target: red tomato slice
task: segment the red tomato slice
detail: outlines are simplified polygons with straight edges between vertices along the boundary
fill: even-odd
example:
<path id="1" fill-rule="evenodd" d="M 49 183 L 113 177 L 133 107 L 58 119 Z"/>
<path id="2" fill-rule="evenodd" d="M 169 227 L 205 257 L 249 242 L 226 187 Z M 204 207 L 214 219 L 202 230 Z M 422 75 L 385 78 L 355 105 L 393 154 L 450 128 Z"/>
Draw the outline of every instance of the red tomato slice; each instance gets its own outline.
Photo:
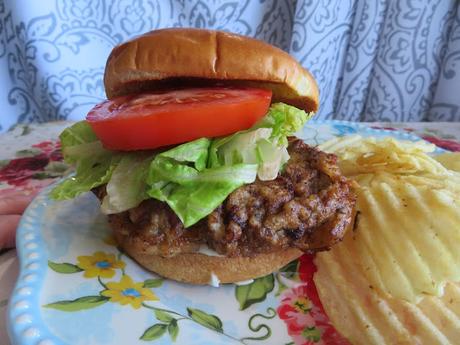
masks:
<path id="1" fill-rule="evenodd" d="M 228 135 L 235 132 L 249 128 L 260 118 L 266 114 L 271 101 L 272 92 L 268 90 L 251 88 L 199 88 L 172 91 L 161 93 L 123 96 L 110 100 L 105 101 L 95 106 L 88 114 L 86 118 L 98 137 L 106 148 L 116 150 L 127 150 L 152 149 L 163 146 L 181 143 L 204 137 L 214 137 Z"/>

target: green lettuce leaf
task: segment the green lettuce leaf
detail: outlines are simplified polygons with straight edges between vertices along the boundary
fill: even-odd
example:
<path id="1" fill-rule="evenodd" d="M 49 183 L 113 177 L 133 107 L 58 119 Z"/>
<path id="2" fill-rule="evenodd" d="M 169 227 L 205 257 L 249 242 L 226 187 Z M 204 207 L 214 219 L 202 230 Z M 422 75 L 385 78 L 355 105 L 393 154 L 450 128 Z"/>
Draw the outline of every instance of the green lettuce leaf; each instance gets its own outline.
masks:
<path id="1" fill-rule="evenodd" d="M 80 121 L 65 129 L 59 136 L 63 149 L 73 146 L 78 146 L 78 145 L 97 141 L 99 140 L 89 124 L 85 121 Z"/>
<path id="2" fill-rule="evenodd" d="M 121 158 L 121 155 L 115 152 L 104 149 L 89 124 L 85 121 L 81 121 L 76 123 L 62 132 L 60 136 L 62 150 L 65 161 L 70 164 L 75 164 L 76 174 L 63 181 L 51 191 L 51 197 L 58 200 L 69 199 L 73 198 L 96 187 L 109 182 L 113 171 Z"/>
<path id="3" fill-rule="evenodd" d="M 276 103 L 270 107 L 269 111 L 265 117 L 264 117 L 249 130 L 236 133 L 230 136 L 214 140 L 212 144 L 209 163 L 211 166 L 222 165 L 229 165 L 241 163 L 252 164 L 258 164 L 258 178 L 261 180 L 273 180 L 278 174 L 283 165 L 289 160 L 289 155 L 287 151 L 287 136 L 291 136 L 301 129 L 305 123 L 312 115 L 296 108 L 282 103 Z"/>
<path id="4" fill-rule="evenodd" d="M 273 142 L 269 140 L 260 140 L 257 145 L 257 152 L 260 162 L 259 161 L 258 176 L 261 181 L 272 180 L 276 178 L 283 165 L 289 160 L 289 155 L 287 150 L 287 146 L 278 146 Z"/>
<path id="5" fill-rule="evenodd" d="M 257 164 L 258 168 L 257 175 L 260 180 L 272 180 L 277 176 L 281 166 L 289 159 L 286 146 L 279 146 L 274 142 L 270 140 L 272 129 L 268 128 L 260 128 L 237 133 L 229 137 L 219 139 L 214 141 L 211 148 L 210 161 L 210 166 L 217 166 L 222 165 L 229 166 L 242 163 L 247 164 Z"/>
<path id="6" fill-rule="evenodd" d="M 117 155 L 113 157 L 109 156 L 97 161 L 90 159 L 83 159 L 78 162 L 76 169 L 76 174 L 64 180 L 53 189 L 50 194 L 53 199 L 60 200 L 71 199 L 96 187 L 109 182 L 109 181 L 118 159 Z"/>
<path id="7" fill-rule="evenodd" d="M 61 146 L 64 159 L 67 163 L 75 163 L 96 153 L 96 155 L 106 153 L 96 135 L 90 126 L 86 121 L 80 121 L 65 129 L 60 135 Z"/>
<path id="8" fill-rule="evenodd" d="M 146 180 L 149 167 L 154 155 L 150 153 L 138 152 L 123 155 L 118 163 L 111 173 L 111 177 L 107 184 L 106 189 L 107 193 L 103 200 L 101 207 L 102 212 L 108 214 L 122 212 L 137 206 L 144 200 L 148 198 Z"/>
<path id="9" fill-rule="evenodd" d="M 270 140 L 278 144 L 287 146 L 287 137 L 293 135 L 302 128 L 307 121 L 312 117 L 314 113 L 308 113 L 295 107 L 282 103 L 276 103 L 271 106 L 267 115 L 260 120 L 252 129 L 263 128 L 271 128 L 272 132 Z"/>
<path id="10" fill-rule="evenodd" d="M 150 165 L 147 182 L 150 187 L 147 192 L 149 196 L 167 203 L 174 211 L 186 227 L 191 226 L 214 210 L 231 192 L 244 184 L 255 181 L 258 166 L 254 164 L 237 164 L 229 166 L 215 166 L 211 168 L 206 168 L 211 140 L 203 138 L 180 145 L 170 150 L 158 154 L 153 160 Z"/>

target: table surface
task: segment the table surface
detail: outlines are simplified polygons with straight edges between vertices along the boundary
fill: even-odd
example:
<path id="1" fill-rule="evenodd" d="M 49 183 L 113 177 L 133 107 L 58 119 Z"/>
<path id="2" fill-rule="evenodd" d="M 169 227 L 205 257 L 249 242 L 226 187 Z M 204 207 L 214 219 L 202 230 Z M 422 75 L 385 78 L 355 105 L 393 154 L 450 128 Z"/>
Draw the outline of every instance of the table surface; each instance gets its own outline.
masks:
<path id="1" fill-rule="evenodd" d="M 53 122 L 48 124 L 20 125 L 8 132 L 0 134 L 0 199 L 4 194 L 14 190 L 20 190 L 26 193 L 45 187 L 61 176 L 67 170 L 60 163 L 61 159 L 60 148 L 57 139 L 62 129 L 69 125 L 69 122 Z M 448 150 L 455 151 L 460 151 L 460 123 L 369 123 L 368 125 L 374 127 L 409 131 Z M 8 344 L 6 329 L 6 313 L 9 295 L 13 289 L 18 273 L 18 262 L 16 251 L 12 250 L 1 250 L 0 255 L 0 344 Z"/>

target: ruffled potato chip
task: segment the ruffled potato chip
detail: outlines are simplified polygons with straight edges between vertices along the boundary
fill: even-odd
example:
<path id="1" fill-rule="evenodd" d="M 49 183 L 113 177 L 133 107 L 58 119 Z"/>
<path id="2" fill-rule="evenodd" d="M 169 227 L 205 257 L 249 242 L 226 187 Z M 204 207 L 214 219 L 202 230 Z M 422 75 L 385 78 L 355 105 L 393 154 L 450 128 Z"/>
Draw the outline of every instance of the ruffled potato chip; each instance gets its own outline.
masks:
<path id="1" fill-rule="evenodd" d="M 360 263 L 361 258 L 351 244 L 347 241 L 334 247 L 331 251 L 318 254 L 315 260 L 318 270 L 315 274 L 314 279 L 321 300 L 326 312 L 336 329 L 353 344 L 453 344 L 458 344 L 460 332 L 460 284 L 448 283 L 445 288 L 445 292 L 442 297 L 426 296 L 417 304 L 394 298 L 387 294 L 380 291 L 368 282 L 365 271 Z"/>
<path id="2" fill-rule="evenodd" d="M 348 247 L 352 248 L 364 270 L 366 277 L 370 284 L 395 297 L 415 302 L 425 294 L 442 296 L 444 284 L 448 281 L 460 281 L 460 199 L 456 193 L 446 189 L 437 189 L 430 186 L 418 185 L 408 182 L 403 178 L 385 176 L 384 182 L 375 176 L 368 186 L 363 186 L 359 192 L 358 203 L 359 218 L 353 236 L 345 239 Z"/>
<path id="3" fill-rule="evenodd" d="M 352 236 L 345 239 L 343 244 L 353 252 L 368 284 L 394 297 L 415 303 L 425 295 L 443 296 L 443 288 L 448 281 L 460 281 L 460 173 L 448 169 L 450 163 L 445 166 L 429 155 L 435 149 L 433 145 L 423 142 L 412 142 L 398 141 L 392 138 L 380 140 L 355 136 L 335 139 L 322 145 L 321 148 L 337 154 L 344 173 L 360 184 L 357 207 L 359 212 L 357 226 Z M 453 158 L 448 158 L 446 162 L 451 162 Z"/>
<path id="4" fill-rule="evenodd" d="M 427 143 L 423 141 L 416 142 L 404 141 L 399 141 L 393 138 L 387 138 L 379 140 L 375 138 L 363 138 L 359 136 L 352 136 L 333 139 L 318 146 L 321 150 L 337 154 L 340 158 L 339 165 L 343 173 L 348 176 L 367 173 L 386 172 L 397 174 L 414 174 L 421 173 L 444 174 L 447 170 L 443 165 L 428 155 L 427 154 L 435 151 L 435 145 Z"/>

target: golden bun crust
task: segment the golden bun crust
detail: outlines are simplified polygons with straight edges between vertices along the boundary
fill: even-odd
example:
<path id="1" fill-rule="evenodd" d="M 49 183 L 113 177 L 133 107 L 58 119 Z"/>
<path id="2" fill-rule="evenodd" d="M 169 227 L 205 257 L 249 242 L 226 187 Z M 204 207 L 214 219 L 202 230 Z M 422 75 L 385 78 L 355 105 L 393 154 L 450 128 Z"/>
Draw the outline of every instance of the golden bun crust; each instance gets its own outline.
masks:
<path id="1" fill-rule="evenodd" d="M 220 283 L 232 283 L 256 278 L 264 276 L 277 270 L 301 256 L 303 252 L 295 248 L 291 248 L 275 252 L 260 254 L 253 257 L 236 257 L 210 256 L 199 253 L 182 253 L 169 258 L 139 250 L 139 246 L 133 245 L 123 227 L 112 226 L 114 237 L 119 247 L 142 266 L 148 270 L 170 279 L 183 282 L 200 285 L 210 284 L 213 274 L 219 279 Z"/>
<path id="2" fill-rule="evenodd" d="M 259 87 L 273 90 L 273 102 L 284 102 L 308 111 L 317 111 L 319 100 L 318 87 L 312 75 L 287 53 L 273 46 L 258 40 L 236 34 L 213 30 L 175 28 L 152 31 L 115 47 L 108 58 L 104 78 L 105 89 L 108 99 L 123 95 L 156 89 L 185 86 L 206 86 L 224 82 L 225 85 Z"/>

